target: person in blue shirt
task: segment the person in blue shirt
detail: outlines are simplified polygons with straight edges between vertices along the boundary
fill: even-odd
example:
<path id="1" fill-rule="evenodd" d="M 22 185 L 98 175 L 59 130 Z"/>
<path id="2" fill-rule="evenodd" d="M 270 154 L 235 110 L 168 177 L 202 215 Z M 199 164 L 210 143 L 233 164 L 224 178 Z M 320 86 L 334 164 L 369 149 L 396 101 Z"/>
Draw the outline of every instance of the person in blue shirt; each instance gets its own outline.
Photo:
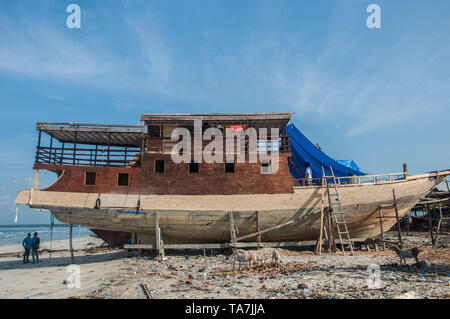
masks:
<path id="1" fill-rule="evenodd" d="M 33 262 L 31 263 L 39 263 L 39 260 L 38 251 L 40 247 L 40 239 L 37 232 L 36 233 L 35 231 L 34 236 L 32 239 L 32 254 Z M 36 260 L 35 258 L 36 256 Z"/>
<path id="2" fill-rule="evenodd" d="M 31 233 L 28 233 L 26 238 L 22 241 L 22 244 L 25 250 L 23 258 L 23 263 L 29 263 L 29 257 L 30 251 L 32 248 L 32 242 Z"/>

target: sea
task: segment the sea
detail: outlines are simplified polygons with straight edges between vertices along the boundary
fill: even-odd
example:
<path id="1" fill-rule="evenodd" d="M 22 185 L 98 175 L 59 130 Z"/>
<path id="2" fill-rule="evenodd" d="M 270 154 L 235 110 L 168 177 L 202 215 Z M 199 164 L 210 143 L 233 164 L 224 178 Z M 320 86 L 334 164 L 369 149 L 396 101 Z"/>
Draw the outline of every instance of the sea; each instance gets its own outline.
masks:
<path id="1" fill-rule="evenodd" d="M 41 242 L 50 241 L 52 235 L 53 240 L 68 239 L 70 234 L 70 224 L 53 224 L 53 232 L 50 224 L 15 224 L 13 225 L 0 225 L 0 245 L 8 245 L 20 243 L 27 235 L 27 233 L 31 233 L 33 237 L 34 232 L 37 232 Z M 83 226 L 73 225 L 73 230 L 72 234 L 73 238 L 90 236 L 94 234 L 89 229 Z"/>

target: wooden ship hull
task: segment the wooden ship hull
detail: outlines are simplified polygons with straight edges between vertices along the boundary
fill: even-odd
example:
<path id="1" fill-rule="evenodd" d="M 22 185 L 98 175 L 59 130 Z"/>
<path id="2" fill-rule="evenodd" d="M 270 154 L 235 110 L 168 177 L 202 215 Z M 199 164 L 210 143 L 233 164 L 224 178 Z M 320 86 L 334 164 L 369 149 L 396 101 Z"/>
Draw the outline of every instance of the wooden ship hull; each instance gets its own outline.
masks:
<path id="1" fill-rule="evenodd" d="M 255 236 L 242 238 L 259 230 L 263 232 L 258 239 L 262 242 L 294 242 L 315 240 L 319 233 L 322 211 L 329 206 L 325 197 L 327 178 L 316 176 L 314 181 L 293 179 L 290 137 L 285 133 L 292 113 L 260 113 L 256 114 L 142 114 L 141 119 L 142 125 L 108 125 L 65 123 L 37 123 L 36 129 L 39 133 L 34 169 L 35 175 L 33 188 L 18 192 L 15 203 L 48 210 L 61 222 L 86 226 L 113 246 L 121 245 L 131 240 L 132 244 L 153 245 L 160 228 L 164 245 L 229 243 L 235 234 L 238 242 L 256 240 Z M 332 180 L 337 186 L 351 239 L 357 241 L 378 236 L 382 229 L 387 230 L 395 224 L 394 193 L 399 217 L 401 217 L 449 174 L 449 170 L 412 176 L 405 173 L 383 175 L 340 177 Z M 210 128 L 223 133 L 224 140 L 233 139 L 232 149 L 221 144 L 213 152 L 227 155 L 226 161 L 205 162 L 194 160 L 177 163 L 172 158 L 174 146 L 179 140 L 179 136 L 172 136 L 175 128 L 183 128 L 188 132 L 204 134 Z M 37 189 L 39 170 L 47 170 L 57 173 L 58 177 L 54 184 L 43 189 Z M 183 149 L 183 154 L 195 156 L 204 154 L 210 139 L 204 138 L 196 148 L 197 139 L 188 140 L 187 145 L 193 144 L 192 148 Z M 244 136 L 234 148 L 235 131 L 247 134 L 252 129 L 258 134 Z M 277 157 L 269 160 L 261 156 L 262 152 L 271 157 L 275 151 Z M 301 176 L 303 168 L 294 167 Z M 48 146 L 44 146 L 44 136 L 48 141 Z M 275 127 L 280 133 L 271 133 Z M 271 129 L 270 136 L 263 132 Z M 255 154 L 256 161 L 249 160 Z"/>
<path id="2" fill-rule="evenodd" d="M 317 239 L 320 226 L 320 215 L 322 203 L 322 186 L 306 186 L 294 188 L 294 193 L 284 194 L 206 195 L 140 195 L 106 194 L 99 195 L 102 208 L 94 208 L 98 194 L 47 191 L 43 190 L 23 190 L 17 195 L 16 203 L 29 205 L 34 208 L 48 209 L 61 222 L 83 225 L 111 240 L 124 237 L 118 233 L 129 234 L 136 244 L 154 244 L 155 238 L 156 213 L 159 215 L 159 224 L 165 244 L 193 244 L 230 242 L 230 212 L 232 212 L 234 223 L 238 231 L 237 238 L 256 232 L 258 228 L 262 230 L 276 226 L 295 219 L 297 221 L 280 229 L 262 234 L 261 242 L 278 242 L 311 241 Z M 358 184 L 343 184 L 338 187 L 349 230 L 352 240 L 360 241 L 380 235 L 380 209 L 382 216 L 382 226 L 384 230 L 390 229 L 396 222 L 393 200 L 393 190 L 395 190 L 399 217 L 403 217 L 415 204 L 446 177 L 450 170 L 412 176 L 393 181 L 362 182 Z M 137 209 L 139 199 L 141 209 Z M 248 242 L 256 239 L 249 238 Z"/>

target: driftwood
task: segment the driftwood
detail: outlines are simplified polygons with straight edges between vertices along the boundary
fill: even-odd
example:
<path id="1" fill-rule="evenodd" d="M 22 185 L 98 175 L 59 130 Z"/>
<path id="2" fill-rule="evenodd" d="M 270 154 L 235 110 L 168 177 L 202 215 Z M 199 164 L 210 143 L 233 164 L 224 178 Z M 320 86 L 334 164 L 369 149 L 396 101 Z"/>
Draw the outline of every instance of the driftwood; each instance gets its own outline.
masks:
<path id="1" fill-rule="evenodd" d="M 152 299 L 152 296 L 149 290 L 148 289 L 147 285 L 144 283 L 142 283 L 141 286 L 144 292 L 148 299 Z"/>

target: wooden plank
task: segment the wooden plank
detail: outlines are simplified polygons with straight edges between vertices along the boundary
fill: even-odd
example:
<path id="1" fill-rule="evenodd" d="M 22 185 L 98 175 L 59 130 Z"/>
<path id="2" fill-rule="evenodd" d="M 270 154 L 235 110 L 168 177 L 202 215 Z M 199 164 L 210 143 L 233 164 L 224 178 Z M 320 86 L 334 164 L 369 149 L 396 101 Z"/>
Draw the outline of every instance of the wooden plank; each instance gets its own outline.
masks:
<path id="1" fill-rule="evenodd" d="M 291 164 L 297 172 L 302 178 L 303 180 L 305 177 L 297 167 L 291 157 L 288 157 L 288 159 Z"/>
<path id="2" fill-rule="evenodd" d="M 319 254 L 320 255 L 322 251 L 323 232 L 324 224 L 323 225 L 324 217 L 324 188 L 322 183 L 321 205 L 320 222 L 320 226 L 318 240 L 316 246 L 315 252 Z"/>
<path id="3" fill-rule="evenodd" d="M 428 221 L 429 228 L 431 240 L 432 242 L 432 246 L 436 245 L 435 244 L 435 240 L 433 235 L 432 222 L 431 212 L 430 205 L 428 204 L 425 206 L 427 207 Z"/>
<path id="4" fill-rule="evenodd" d="M 141 286 L 144 292 L 148 299 L 152 299 L 152 296 L 146 284 L 144 283 L 142 283 Z"/>
<path id="5" fill-rule="evenodd" d="M 37 169 L 35 169 L 34 172 L 33 188 L 33 189 L 37 189 L 38 181 L 39 174 L 39 170 Z"/>
<path id="6" fill-rule="evenodd" d="M 407 236 L 409 236 L 409 226 L 410 216 L 410 212 L 408 212 L 406 216 L 407 220 L 406 219 L 407 232 Z"/>
<path id="7" fill-rule="evenodd" d="M 259 243 L 255 242 L 238 242 L 233 244 L 231 243 L 219 243 L 197 244 L 168 244 L 164 245 L 166 249 L 206 249 L 210 248 L 214 249 L 229 248 L 233 248 L 260 247 L 290 247 L 311 246 L 315 244 L 315 241 L 298 241 L 293 242 L 263 242 Z M 123 249 L 143 249 L 148 250 L 155 249 L 155 244 L 125 244 Z"/>
<path id="8" fill-rule="evenodd" d="M 156 211 L 155 214 L 155 233 L 156 239 L 155 237 L 156 250 L 159 255 L 160 249 L 160 242 L 161 238 L 160 235 L 159 218 L 159 211 Z"/>
<path id="9" fill-rule="evenodd" d="M 74 258 L 74 254 L 72 238 L 73 236 L 72 237 L 73 231 L 73 224 L 70 224 L 70 236 L 69 241 L 70 247 L 71 259 L 71 263 L 74 264 L 75 264 Z"/>
<path id="10" fill-rule="evenodd" d="M 265 233 L 282 228 L 298 221 L 302 219 L 303 218 L 296 218 L 288 222 L 272 227 L 250 234 L 240 237 L 235 239 L 236 242 L 239 241 L 253 237 L 264 234 Z"/>
<path id="11" fill-rule="evenodd" d="M 380 234 L 383 245 L 383 249 L 385 252 L 386 248 L 386 247 L 384 239 L 383 220 L 382 222 L 383 215 L 382 217 L 382 209 L 380 206 L 378 210 L 379 214 L 380 230 Z"/>
<path id="12" fill-rule="evenodd" d="M 402 240 L 401 228 L 399 216 L 398 211 L 398 207 L 396 198 L 395 191 L 396 190 L 392 189 L 393 195 L 393 199 L 394 207 L 395 211 L 396 219 L 397 226 L 398 236 L 400 247 L 404 246 L 403 245 Z"/>
<path id="13" fill-rule="evenodd" d="M 438 240 L 438 236 L 441 224 L 442 218 L 442 206 L 443 205 L 439 204 L 439 219 L 435 234 L 435 240 L 433 246 L 433 248 L 436 248 Z"/>
<path id="14" fill-rule="evenodd" d="M 257 232 L 260 232 L 260 214 L 258 210 L 256 213 L 256 224 L 257 224 L 256 228 Z M 257 242 L 260 243 L 261 241 L 261 234 L 257 236 Z"/>
<path id="15" fill-rule="evenodd" d="M 231 210 L 229 213 L 229 218 L 230 236 L 230 241 L 235 243 L 236 239 L 235 227 L 233 213 Z"/>

